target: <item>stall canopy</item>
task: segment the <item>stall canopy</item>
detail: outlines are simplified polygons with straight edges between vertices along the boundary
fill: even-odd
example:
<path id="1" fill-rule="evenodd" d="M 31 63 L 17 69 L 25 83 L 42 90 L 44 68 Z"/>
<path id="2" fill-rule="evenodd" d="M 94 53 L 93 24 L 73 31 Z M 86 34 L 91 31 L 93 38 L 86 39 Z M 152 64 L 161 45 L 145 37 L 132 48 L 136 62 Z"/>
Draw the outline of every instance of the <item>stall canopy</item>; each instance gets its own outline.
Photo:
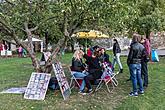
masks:
<path id="1" fill-rule="evenodd" d="M 32 38 L 32 41 L 35 42 L 42 42 L 42 40 L 36 38 Z M 24 41 L 27 42 L 29 40 L 27 39 Z"/>
<path id="2" fill-rule="evenodd" d="M 43 40 L 38 39 L 33 37 L 32 40 L 32 42 L 40 42 L 41 46 L 41 50 L 39 51 L 43 52 Z M 27 39 L 23 42 L 28 42 L 28 39 Z"/>

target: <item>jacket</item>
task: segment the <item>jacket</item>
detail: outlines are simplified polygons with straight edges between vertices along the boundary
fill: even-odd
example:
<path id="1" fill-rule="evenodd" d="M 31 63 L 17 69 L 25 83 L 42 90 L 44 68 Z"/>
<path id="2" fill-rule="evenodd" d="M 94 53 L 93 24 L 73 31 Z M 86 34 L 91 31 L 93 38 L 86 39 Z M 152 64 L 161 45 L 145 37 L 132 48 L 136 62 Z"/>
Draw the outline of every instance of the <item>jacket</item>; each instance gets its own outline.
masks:
<path id="1" fill-rule="evenodd" d="M 151 50 L 150 43 L 148 39 L 146 39 L 143 45 L 144 45 L 145 48 L 148 56 L 150 56 L 151 52 Z"/>
<path id="2" fill-rule="evenodd" d="M 92 74 L 95 79 L 97 79 L 101 77 L 102 73 L 102 67 L 100 65 L 99 59 L 97 56 L 96 58 L 90 57 L 86 54 L 85 53 L 83 57 L 87 60 L 88 64 L 88 70 L 89 74 Z"/>
<path id="3" fill-rule="evenodd" d="M 71 70 L 74 71 L 81 72 L 85 69 L 85 65 L 83 64 L 82 59 L 78 60 L 79 59 L 72 58 L 72 66 Z"/>
<path id="4" fill-rule="evenodd" d="M 114 43 L 113 48 L 113 54 L 116 55 L 116 53 L 121 53 L 121 51 L 120 47 L 118 43 Z"/>
<path id="5" fill-rule="evenodd" d="M 145 55 L 145 49 L 143 45 L 137 42 L 133 42 L 130 47 L 130 50 L 128 55 L 127 62 L 128 66 L 130 64 L 140 64 L 142 60 L 142 59 Z"/>

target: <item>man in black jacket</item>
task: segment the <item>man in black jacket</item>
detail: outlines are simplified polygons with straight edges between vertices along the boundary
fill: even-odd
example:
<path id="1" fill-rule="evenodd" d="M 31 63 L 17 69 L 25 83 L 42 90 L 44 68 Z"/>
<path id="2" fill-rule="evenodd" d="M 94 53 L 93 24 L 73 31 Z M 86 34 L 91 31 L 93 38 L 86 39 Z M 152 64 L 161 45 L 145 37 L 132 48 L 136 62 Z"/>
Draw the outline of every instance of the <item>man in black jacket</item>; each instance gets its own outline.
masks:
<path id="1" fill-rule="evenodd" d="M 133 34 L 132 43 L 130 47 L 129 55 L 128 56 L 127 63 L 129 67 L 131 78 L 133 89 L 133 91 L 128 95 L 133 96 L 138 96 L 138 92 L 140 94 L 143 94 L 144 93 L 143 84 L 141 76 L 141 61 L 143 56 L 144 58 L 145 53 L 145 49 L 143 45 L 139 43 L 140 37 L 141 36 L 137 34 Z M 137 82 L 139 85 L 139 91 L 137 88 Z"/>

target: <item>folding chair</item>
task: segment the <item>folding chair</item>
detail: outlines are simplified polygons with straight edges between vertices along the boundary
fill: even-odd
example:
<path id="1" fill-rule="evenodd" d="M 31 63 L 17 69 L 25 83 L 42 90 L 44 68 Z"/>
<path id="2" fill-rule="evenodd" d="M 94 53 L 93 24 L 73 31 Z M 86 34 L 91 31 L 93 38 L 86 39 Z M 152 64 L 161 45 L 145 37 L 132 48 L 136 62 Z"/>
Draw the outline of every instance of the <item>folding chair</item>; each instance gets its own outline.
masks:
<path id="1" fill-rule="evenodd" d="M 70 89 L 73 89 L 77 84 L 78 88 L 80 88 L 80 84 L 79 84 L 78 80 L 83 80 L 83 78 L 76 78 L 74 75 L 74 71 L 71 70 L 72 67 L 70 67 L 72 66 L 68 67 L 71 74 L 71 78 L 70 81 L 71 79 L 70 84 Z"/>
<path id="2" fill-rule="evenodd" d="M 116 78 L 114 77 L 120 72 L 114 73 L 110 67 L 109 67 L 107 63 L 103 63 L 104 71 L 100 79 L 98 79 L 99 81 L 99 83 L 96 88 L 95 91 L 98 91 L 100 88 L 101 90 L 101 88 L 103 85 L 104 83 L 109 93 L 111 93 L 113 91 L 114 87 L 116 87 L 118 84 L 118 82 Z M 112 86 L 112 90 L 110 90 L 110 83 Z"/>

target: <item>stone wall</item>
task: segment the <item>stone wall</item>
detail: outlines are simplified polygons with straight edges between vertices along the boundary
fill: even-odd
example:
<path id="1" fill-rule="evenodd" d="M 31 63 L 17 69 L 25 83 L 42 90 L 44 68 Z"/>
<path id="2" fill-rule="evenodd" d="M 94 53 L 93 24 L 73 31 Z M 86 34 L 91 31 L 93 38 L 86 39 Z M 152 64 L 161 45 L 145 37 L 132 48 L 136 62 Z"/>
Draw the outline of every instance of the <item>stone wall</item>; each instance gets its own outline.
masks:
<path id="1" fill-rule="evenodd" d="M 164 34 L 160 35 L 158 34 L 156 34 L 152 36 L 150 42 L 151 40 L 151 47 L 155 49 L 165 49 L 165 35 Z"/>
<path id="2" fill-rule="evenodd" d="M 152 36 L 150 41 L 151 43 L 151 48 L 154 49 L 165 49 L 165 35 L 162 35 L 160 36 L 156 34 L 153 36 Z M 110 50 L 112 49 L 113 44 L 112 40 L 114 39 L 111 38 L 109 39 L 96 39 L 91 41 L 93 41 L 93 45 L 98 45 L 107 49 Z M 115 39 L 119 40 L 118 41 L 122 50 L 124 50 L 128 49 L 128 46 L 129 48 L 131 42 L 131 38 L 125 37 L 123 37 L 119 38 L 121 37 Z"/>
<path id="3" fill-rule="evenodd" d="M 98 45 L 105 48 L 109 50 L 111 50 L 113 46 L 113 39 L 111 38 L 107 39 L 95 39 L 91 41 L 93 41 L 93 45 Z M 131 42 L 131 39 L 126 37 L 123 37 L 119 38 L 115 38 L 117 39 L 120 46 L 122 50 L 128 49 L 129 46 Z"/>

